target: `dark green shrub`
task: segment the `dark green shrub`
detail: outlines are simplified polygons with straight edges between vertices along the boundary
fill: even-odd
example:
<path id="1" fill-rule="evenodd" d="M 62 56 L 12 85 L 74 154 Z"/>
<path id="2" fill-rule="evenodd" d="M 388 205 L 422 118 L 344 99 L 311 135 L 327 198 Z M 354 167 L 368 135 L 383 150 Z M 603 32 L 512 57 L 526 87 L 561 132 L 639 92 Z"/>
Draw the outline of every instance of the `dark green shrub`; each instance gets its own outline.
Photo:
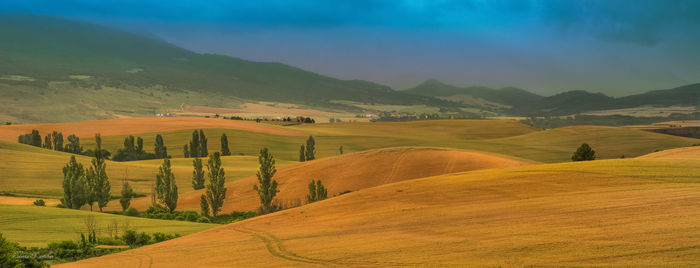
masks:
<path id="1" fill-rule="evenodd" d="M 133 230 L 127 230 L 122 237 L 122 239 L 125 243 L 131 247 L 135 247 L 145 245 L 149 243 L 151 239 L 149 235 L 144 232 L 140 233 L 140 234 Z"/>
<path id="2" fill-rule="evenodd" d="M 55 206 L 58 208 L 66 208 L 66 206 L 61 203 L 60 203 Z"/>
<path id="3" fill-rule="evenodd" d="M 79 246 L 76 242 L 68 240 L 58 242 L 52 242 L 48 244 L 48 248 L 56 258 L 65 259 L 70 259 L 79 257 L 82 253 Z"/>
<path id="4" fill-rule="evenodd" d="M 137 217 L 139 216 L 139 213 L 137 209 L 132 207 L 130 208 L 128 208 L 124 213 L 124 215 L 128 216 Z"/>
<path id="5" fill-rule="evenodd" d="M 201 217 L 197 219 L 197 222 L 202 223 L 210 223 L 210 222 L 209 218 L 203 217 Z"/>
<path id="6" fill-rule="evenodd" d="M 194 222 L 199 218 L 199 214 L 197 212 L 191 211 L 185 211 L 187 212 L 183 212 L 182 214 L 184 218 L 184 220 Z"/>
<path id="7" fill-rule="evenodd" d="M 146 245 L 150 243 L 151 238 L 152 237 L 144 232 L 143 232 L 138 235 L 137 244 L 138 245 Z"/>
<path id="8" fill-rule="evenodd" d="M 179 215 L 174 218 L 174 219 L 179 221 L 183 221 L 185 220 L 184 216 L 180 215 Z"/>
<path id="9" fill-rule="evenodd" d="M 36 200 L 32 203 L 36 206 L 45 206 L 45 201 L 41 199 L 37 200 Z"/>
<path id="10" fill-rule="evenodd" d="M 177 234 L 166 234 L 158 232 L 153 234 L 153 242 L 156 243 L 172 239 L 179 237 L 179 235 Z"/>
<path id="11" fill-rule="evenodd" d="M 102 245 L 122 245 L 126 244 L 121 240 L 116 238 L 108 237 L 101 237 L 97 238 L 97 244 Z"/>

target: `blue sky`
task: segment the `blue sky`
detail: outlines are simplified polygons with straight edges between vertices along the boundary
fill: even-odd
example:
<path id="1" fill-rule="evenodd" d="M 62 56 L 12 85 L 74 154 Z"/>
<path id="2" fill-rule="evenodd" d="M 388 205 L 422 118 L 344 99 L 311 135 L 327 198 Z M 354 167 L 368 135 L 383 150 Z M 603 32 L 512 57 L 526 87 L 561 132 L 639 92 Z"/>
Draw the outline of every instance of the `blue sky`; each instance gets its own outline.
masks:
<path id="1" fill-rule="evenodd" d="M 700 1 L 686 0 L 665 1 L 661 0 L 474 0 L 459 1 L 439 0 L 321 0 L 157 1 L 24 0 L 20 1 L 0 0 L 0 11 L 41 14 L 87 21 L 156 35 L 174 44 L 199 52 L 223 54 L 258 61 L 278 61 L 342 79 L 364 79 L 386 84 L 398 89 L 408 88 L 431 77 L 460 86 L 479 85 L 496 87 L 516 86 L 547 95 L 562 91 L 583 89 L 618 96 L 700 82 Z"/>

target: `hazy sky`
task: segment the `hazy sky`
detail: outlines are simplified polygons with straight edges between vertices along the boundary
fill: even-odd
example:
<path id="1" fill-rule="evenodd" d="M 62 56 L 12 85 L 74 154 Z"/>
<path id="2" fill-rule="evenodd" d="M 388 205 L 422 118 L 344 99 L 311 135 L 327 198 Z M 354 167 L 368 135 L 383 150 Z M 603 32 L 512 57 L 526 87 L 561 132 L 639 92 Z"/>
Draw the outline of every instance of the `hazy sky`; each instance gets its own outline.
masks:
<path id="1" fill-rule="evenodd" d="M 616 96 L 700 82 L 700 0 L 593 0 L 585 1 L 563 0 L 325 0 L 244 0 L 228 1 L 180 0 L 158 1 L 136 0 L 43 0 L 0 0 L 0 11 L 33 13 L 83 20 L 156 35 L 174 44 L 199 52 L 223 54 L 258 61 L 277 61 L 339 78 L 371 80 L 400 89 L 411 87 L 429 78 L 434 78 L 460 86 L 479 85 L 496 87 L 516 86 L 547 95 L 562 91 L 582 89 Z"/>

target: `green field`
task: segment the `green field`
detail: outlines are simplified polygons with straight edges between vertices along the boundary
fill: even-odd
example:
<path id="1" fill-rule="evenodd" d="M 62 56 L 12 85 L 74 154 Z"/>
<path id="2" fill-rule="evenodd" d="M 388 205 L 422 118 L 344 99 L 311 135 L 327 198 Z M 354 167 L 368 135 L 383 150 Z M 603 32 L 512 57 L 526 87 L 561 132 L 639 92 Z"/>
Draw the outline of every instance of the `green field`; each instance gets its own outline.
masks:
<path id="1" fill-rule="evenodd" d="M 8 192 L 25 196 L 56 198 L 63 196 L 61 184 L 63 178 L 62 167 L 70 160 L 70 154 L 66 153 L 48 150 L 22 144 L 0 141 L 0 171 L 0 192 Z M 107 170 L 110 180 L 113 195 L 117 195 L 121 189 L 122 179 L 128 174 L 128 180 L 137 193 L 150 194 L 152 185 L 155 180 L 155 176 L 163 160 L 146 160 L 144 161 L 120 162 L 107 161 Z M 232 181 L 240 178 L 254 175 L 258 167 L 257 157 L 249 156 L 229 156 L 221 158 L 226 174 L 227 181 Z M 182 192 L 191 190 L 192 165 L 192 159 L 176 158 L 171 161 L 176 180 Z M 82 156 L 75 157 L 86 167 L 90 164 L 90 157 Z M 291 161 L 277 160 L 278 167 L 282 167 L 292 163 Z"/>
<path id="2" fill-rule="evenodd" d="M 6 238 L 23 246 L 45 246 L 50 242 L 66 240 L 80 240 L 80 233 L 86 233 L 85 218 L 93 214 L 96 224 L 96 232 L 99 237 L 108 236 L 107 225 L 117 223 L 120 229 L 126 222 L 134 231 L 152 233 L 159 232 L 164 233 L 186 235 L 215 227 L 218 225 L 182 221 L 164 220 L 159 220 L 136 217 L 130 217 L 110 214 L 58 208 L 29 206 L 7 205 L 0 204 L 0 231 Z"/>

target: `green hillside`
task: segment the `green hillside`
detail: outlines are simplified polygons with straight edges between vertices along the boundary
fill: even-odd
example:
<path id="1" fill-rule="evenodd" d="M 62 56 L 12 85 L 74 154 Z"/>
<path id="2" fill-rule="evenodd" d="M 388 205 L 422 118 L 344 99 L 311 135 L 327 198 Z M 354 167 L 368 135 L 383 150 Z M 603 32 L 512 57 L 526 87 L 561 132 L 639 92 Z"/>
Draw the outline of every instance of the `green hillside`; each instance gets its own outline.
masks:
<path id="1" fill-rule="evenodd" d="M 396 92 L 389 87 L 366 81 L 352 80 L 340 80 L 279 63 L 254 62 L 225 56 L 195 53 L 153 38 L 86 23 L 31 15 L 0 15 L 0 85 L 3 89 L 3 97 L 21 103 L 27 99 L 40 101 L 54 94 L 63 96 L 58 98 L 61 105 L 85 105 L 101 107 L 100 100 L 89 99 L 90 92 L 84 100 L 83 92 L 92 91 L 99 93 L 105 90 L 113 94 L 106 102 L 114 104 L 115 97 L 123 104 L 133 100 L 140 103 L 126 109 L 136 110 L 135 115 L 152 114 L 157 107 L 179 108 L 179 103 L 175 105 L 168 103 L 179 101 L 194 105 L 224 105 L 207 99 L 225 99 L 235 105 L 239 99 L 288 102 L 319 107 L 359 110 L 359 108 L 330 101 L 335 100 L 348 100 L 362 103 L 409 104 L 424 104 L 437 106 L 454 105 L 449 102 L 427 97 Z M 31 117 L 29 121 L 50 122 L 60 121 L 49 115 L 58 112 L 78 114 L 66 109 L 31 114 L 31 107 L 19 106 L 3 110 L 0 119 L 7 119 Z M 109 112 L 118 110 L 117 106 L 93 110 L 98 114 L 91 119 L 110 118 Z"/>

